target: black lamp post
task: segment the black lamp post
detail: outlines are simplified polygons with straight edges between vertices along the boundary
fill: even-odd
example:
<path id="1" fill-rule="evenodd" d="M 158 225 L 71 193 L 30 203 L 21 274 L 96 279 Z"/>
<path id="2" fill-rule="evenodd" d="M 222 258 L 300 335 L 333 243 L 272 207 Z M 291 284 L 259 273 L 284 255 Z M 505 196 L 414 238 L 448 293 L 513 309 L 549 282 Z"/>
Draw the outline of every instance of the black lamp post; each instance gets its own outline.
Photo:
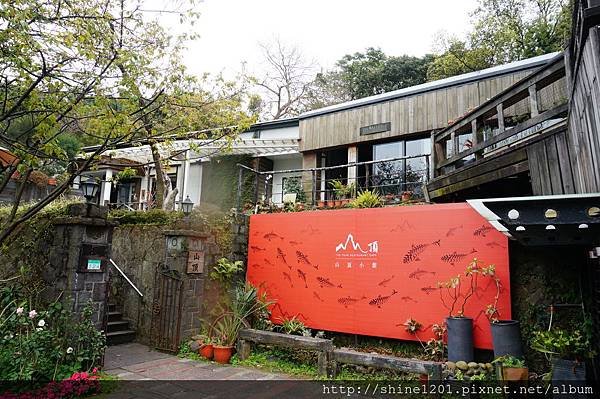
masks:
<path id="1" fill-rule="evenodd" d="M 88 179 L 80 183 L 84 197 L 86 198 L 87 203 L 92 203 L 92 201 L 95 197 L 98 191 L 99 185 L 94 179 L 89 179 L 88 177 Z"/>
<path id="2" fill-rule="evenodd" d="M 191 200 L 188 194 L 185 199 L 181 204 L 182 210 L 186 218 L 187 219 L 192 211 L 194 204 Z"/>

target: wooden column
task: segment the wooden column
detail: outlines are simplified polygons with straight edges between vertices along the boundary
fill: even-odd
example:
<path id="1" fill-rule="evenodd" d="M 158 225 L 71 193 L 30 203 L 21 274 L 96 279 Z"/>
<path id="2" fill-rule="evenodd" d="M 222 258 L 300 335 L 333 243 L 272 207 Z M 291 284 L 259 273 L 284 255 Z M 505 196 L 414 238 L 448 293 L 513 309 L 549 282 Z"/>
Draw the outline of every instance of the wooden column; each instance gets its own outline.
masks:
<path id="1" fill-rule="evenodd" d="M 538 115 L 539 113 L 538 103 L 537 98 L 537 89 L 535 84 L 533 84 L 528 88 L 529 94 L 529 99 L 531 116 L 532 118 Z"/>
<path id="2" fill-rule="evenodd" d="M 347 162 L 348 164 L 355 163 L 357 162 L 357 158 L 358 154 L 357 146 L 349 146 L 348 149 L 347 158 Z M 348 185 L 353 183 L 356 182 L 357 172 L 357 168 L 358 167 L 354 166 L 352 167 L 348 167 L 347 176 L 348 176 L 347 183 Z"/>
<path id="3" fill-rule="evenodd" d="M 496 106 L 497 113 L 498 129 L 497 135 L 503 132 L 504 132 L 505 128 L 504 118 L 503 111 L 503 104 L 501 103 Z"/>

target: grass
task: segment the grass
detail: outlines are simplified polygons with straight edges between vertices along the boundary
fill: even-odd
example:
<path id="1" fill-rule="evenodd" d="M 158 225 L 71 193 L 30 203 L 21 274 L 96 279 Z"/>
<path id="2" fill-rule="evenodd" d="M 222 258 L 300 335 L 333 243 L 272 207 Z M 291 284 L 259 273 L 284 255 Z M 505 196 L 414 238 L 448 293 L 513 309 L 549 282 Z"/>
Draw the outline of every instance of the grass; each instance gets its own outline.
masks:
<path id="1" fill-rule="evenodd" d="M 317 380 L 326 380 L 330 379 L 318 374 L 316 356 L 315 352 L 308 352 L 300 350 L 291 350 L 268 347 L 269 346 L 254 346 L 251 354 L 247 359 L 242 361 L 236 355 L 232 359 L 232 364 L 242 366 L 256 368 L 264 371 L 282 373 L 296 377 Z M 342 365 L 335 379 L 336 380 L 350 381 L 373 380 L 414 380 L 418 377 L 410 374 L 389 371 L 387 370 L 379 370 L 367 373 L 359 371 L 356 366 L 348 365 Z"/>

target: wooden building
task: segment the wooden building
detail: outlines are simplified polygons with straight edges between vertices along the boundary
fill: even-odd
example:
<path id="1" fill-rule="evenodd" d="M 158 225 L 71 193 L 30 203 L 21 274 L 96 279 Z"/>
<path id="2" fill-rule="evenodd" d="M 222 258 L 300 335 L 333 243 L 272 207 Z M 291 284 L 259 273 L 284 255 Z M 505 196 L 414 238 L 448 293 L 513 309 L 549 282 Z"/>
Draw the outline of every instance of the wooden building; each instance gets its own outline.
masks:
<path id="1" fill-rule="evenodd" d="M 361 99 L 308 112 L 300 116 L 300 150 L 303 155 L 303 169 L 309 169 L 356 163 L 373 162 L 383 159 L 424 155 L 424 157 L 405 161 L 394 170 L 413 171 L 419 175 L 417 185 L 433 179 L 435 173 L 428 156 L 432 150 L 432 135 L 437 134 L 481 106 L 487 104 L 501 93 L 545 67 L 554 60 L 563 58 L 558 54 L 549 54 L 525 60 Z M 513 126 L 537 113 L 544 113 L 566 103 L 567 96 L 564 73 L 552 75 L 557 78 L 536 89 L 536 102 L 522 96 L 515 101 L 505 104 L 502 110 L 502 121 L 490 114 L 483 120 L 477 135 L 491 136 L 498 129 L 498 125 Z M 367 165 L 356 168 L 320 170 L 314 178 L 305 173 L 304 186 L 308 189 L 314 183 L 323 198 L 329 180 L 338 179 L 357 183 L 362 187 L 377 187 L 372 178 L 385 170 L 381 165 Z M 462 129 L 446 149 L 448 155 L 468 149 L 478 137 Z M 409 188 L 400 184 L 397 191 L 416 190 L 415 184 Z"/>

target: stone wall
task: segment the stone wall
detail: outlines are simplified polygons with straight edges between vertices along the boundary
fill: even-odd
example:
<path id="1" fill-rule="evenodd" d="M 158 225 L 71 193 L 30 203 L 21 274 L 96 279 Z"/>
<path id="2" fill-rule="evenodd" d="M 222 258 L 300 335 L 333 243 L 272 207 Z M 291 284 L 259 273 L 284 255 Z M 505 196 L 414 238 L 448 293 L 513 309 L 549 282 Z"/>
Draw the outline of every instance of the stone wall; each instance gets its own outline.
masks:
<path id="1" fill-rule="evenodd" d="M 218 303 L 221 299 L 222 292 L 208 276 L 210 270 L 220 255 L 220 251 L 215 241 L 215 237 L 208 233 L 182 230 L 169 230 L 168 226 L 155 226 L 130 225 L 116 227 L 113 237 L 113 259 L 141 292 L 142 298 L 136 292 L 115 270 L 111 271 L 111 303 L 116 303 L 137 334 L 137 341 L 147 344 L 151 343 L 153 308 L 157 272 L 163 268 L 177 271 L 183 280 L 180 335 L 180 342 L 199 332 L 201 319 L 206 311 L 206 303 Z M 191 249 L 204 252 L 204 269 L 202 273 L 187 273 L 188 254 Z M 194 248 L 189 248 L 193 239 L 197 241 Z M 177 244 L 172 244 L 173 237 L 177 238 Z"/>

